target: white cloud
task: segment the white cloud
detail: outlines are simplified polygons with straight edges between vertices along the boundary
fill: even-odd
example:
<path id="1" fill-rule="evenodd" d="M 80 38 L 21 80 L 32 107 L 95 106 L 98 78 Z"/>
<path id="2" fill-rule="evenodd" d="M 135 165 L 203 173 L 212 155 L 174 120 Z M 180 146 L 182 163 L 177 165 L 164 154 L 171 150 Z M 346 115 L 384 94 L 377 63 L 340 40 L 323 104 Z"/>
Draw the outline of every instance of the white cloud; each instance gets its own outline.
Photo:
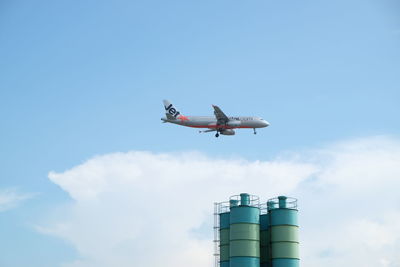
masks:
<path id="1" fill-rule="evenodd" d="M 311 267 L 344 265 L 349 266 L 400 266 L 400 258 L 398 254 L 400 247 L 400 227 L 398 223 L 400 218 L 400 147 L 400 140 L 384 137 L 376 137 L 339 143 L 318 151 L 316 155 L 315 164 L 321 167 L 314 184 L 302 185 L 296 190 L 301 198 L 300 201 L 302 209 L 301 216 L 302 220 L 303 254 L 306 265 Z"/>
<path id="2" fill-rule="evenodd" d="M 397 255 L 400 245 L 400 230 L 397 223 L 400 218 L 400 199 L 398 195 L 400 172 L 400 142 L 394 138 L 377 137 L 339 143 L 317 150 L 303 152 L 269 161 L 248 161 L 241 159 L 217 159 L 197 153 L 179 153 L 157 154 L 146 152 L 115 153 L 96 157 L 63 173 L 51 172 L 48 178 L 70 194 L 73 201 L 68 208 L 63 207 L 63 218 L 40 228 L 42 232 L 54 235 L 69 241 L 79 252 L 82 258 L 64 265 L 69 267 L 150 266 L 198 267 L 203 266 L 212 266 L 212 205 L 214 201 L 223 201 L 233 194 L 248 192 L 265 198 L 286 194 L 299 198 L 302 242 L 301 248 L 303 264 L 311 267 L 344 265 L 349 266 L 400 266 L 400 260 Z M 201 232 L 205 225 L 210 227 L 202 236 L 193 232 Z"/>
<path id="3" fill-rule="evenodd" d="M 34 195 L 30 194 L 21 194 L 16 191 L 18 190 L 12 189 L 2 189 L 4 190 L 0 190 L 0 212 L 1 212 L 15 208 L 22 202 L 27 199 L 31 198 Z"/>

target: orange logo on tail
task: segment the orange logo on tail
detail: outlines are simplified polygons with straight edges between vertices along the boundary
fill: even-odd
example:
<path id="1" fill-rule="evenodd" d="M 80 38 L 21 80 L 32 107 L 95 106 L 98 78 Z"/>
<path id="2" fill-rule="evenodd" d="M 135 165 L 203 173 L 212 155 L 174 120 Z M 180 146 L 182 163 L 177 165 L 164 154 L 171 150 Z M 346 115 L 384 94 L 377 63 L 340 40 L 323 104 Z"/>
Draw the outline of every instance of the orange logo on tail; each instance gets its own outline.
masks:
<path id="1" fill-rule="evenodd" d="M 179 120 L 184 121 L 189 121 L 188 117 L 184 116 L 185 115 L 180 115 L 178 118 Z"/>

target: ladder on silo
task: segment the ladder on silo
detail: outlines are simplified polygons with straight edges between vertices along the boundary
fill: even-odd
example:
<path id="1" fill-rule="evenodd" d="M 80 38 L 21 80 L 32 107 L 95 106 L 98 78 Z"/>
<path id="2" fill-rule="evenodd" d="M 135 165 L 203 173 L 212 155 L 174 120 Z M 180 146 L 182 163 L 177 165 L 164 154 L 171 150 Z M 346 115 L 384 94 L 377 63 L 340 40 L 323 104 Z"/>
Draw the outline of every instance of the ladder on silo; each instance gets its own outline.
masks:
<path id="1" fill-rule="evenodd" d="M 214 255 L 213 253 L 214 259 L 214 267 L 219 267 L 220 252 L 219 247 L 220 238 L 219 235 L 219 227 L 220 229 L 219 223 L 220 203 L 214 203 L 214 228 L 213 226 L 214 232 L 214 241 L 213 239 L 214 247 Z"/>

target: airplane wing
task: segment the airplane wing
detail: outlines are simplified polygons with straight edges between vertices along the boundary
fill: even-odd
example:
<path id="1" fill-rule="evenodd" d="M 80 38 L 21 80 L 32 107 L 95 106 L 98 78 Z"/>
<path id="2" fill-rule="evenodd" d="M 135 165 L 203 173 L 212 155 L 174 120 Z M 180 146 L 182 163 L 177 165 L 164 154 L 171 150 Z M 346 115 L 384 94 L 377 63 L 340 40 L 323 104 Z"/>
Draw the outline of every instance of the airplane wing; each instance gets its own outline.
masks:
<path id="1" fill-rule="evenodd" d="M 224 124 L 228 122 L 229 120 L 229 119 L 219 107 L 215 105 L 213 105 L 214 111 L 215 116 L 217 120 L 217 124 Z"/>

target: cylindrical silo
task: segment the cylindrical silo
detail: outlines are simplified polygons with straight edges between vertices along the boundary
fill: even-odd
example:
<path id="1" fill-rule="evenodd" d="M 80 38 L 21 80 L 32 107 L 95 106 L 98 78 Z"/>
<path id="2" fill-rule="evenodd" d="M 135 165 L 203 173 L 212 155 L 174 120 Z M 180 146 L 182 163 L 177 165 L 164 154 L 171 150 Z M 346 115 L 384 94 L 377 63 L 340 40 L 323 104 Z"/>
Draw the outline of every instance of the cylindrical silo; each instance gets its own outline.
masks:
<path id="1" fill-rule="evenodd" d="M 229 260 L 229 252 L 230 248 L 229 243 L 230 236 L 229 238 L 230 232 L 230 212 L 219 213 L 219 235 L 220 241 L 219 245 L 220 253 L 220 267 L 230 267 Z"/>
<path id="2" fill-rule="evenodd" d="M 240 205 L 231 207 L 230 212 L 230 267 L 260 267 L 260 210 L 258 206 L 251 206 L 251 202 L 250 195 L 246 194 L 240 194 Z"/>
<path id="3" fill-rule="evenodd" d="M 299 267 L 299 239 L 298 212 L 296 199 L 288 203 L 288 198 L 284 196 L 279 196 L 275 207 L 273 204 L 269 210 L 270 220 L 270 230 L 272 261 L 272 267 Z"/>
<path id="4" fill-rule="evenodd" d="M 271 267 L 271 256 L 270 241 L 269 220 L 269 214 L 263 214 L 261 215 L 260 216 L 260 266 L 263 267 Z"/>

